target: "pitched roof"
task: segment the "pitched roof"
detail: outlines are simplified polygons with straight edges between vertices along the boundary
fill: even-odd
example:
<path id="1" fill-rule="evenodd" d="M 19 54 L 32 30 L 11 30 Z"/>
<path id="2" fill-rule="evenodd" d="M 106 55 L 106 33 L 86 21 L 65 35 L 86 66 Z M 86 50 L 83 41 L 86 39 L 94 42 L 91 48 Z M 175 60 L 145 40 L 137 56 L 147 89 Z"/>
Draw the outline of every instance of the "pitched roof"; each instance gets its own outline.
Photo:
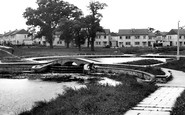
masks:
<path id="1" fill-rule="evenodd" d="M 110 34 L 110 29 L 104 29 L 104 32 L 97 32 L 98 35 L 102 35 L 107 34 L 105 35 Z"/>
<path id="2" fill-rule="evenodd" d="M 17 30 L 7 32 L 2 36 L 11 36 L 17 34 L 30 34 L 24 29 L 19 30 L 15 29 Z"/>
<path id="3" fill-rule="evenodd" d="M 111 36 L 119 36 L 118 33 L 111 32 Z"/>
<path id="4" fill-rule="evenodd" d="M 22 29 L 18 31 L 13 34 L 30 34 L 24 29 Z"/>
<path id="5" fill-rule="evenodd" d="M 168 32 L 158 32 L 154 35 L 159 36 L 164 36 L 165 37 L 166 36 Z"/>
<path id="6" fill-rule="evenodd" d="M 166 34 L 169 35 L 177 35 L 178 31 L 178 29 L 172 29 Z M 179 35 L 185 35 L 185 29 L 180 29 L 179 31 Z"/>
<path id="7" fill-rule="evenodd" d="M 147 35 L 151 34 L 153 36 L 152 32 L 151 32 L 147 29 L 119 29 L 119 30 L 118 34 L 121 35 Z"/>

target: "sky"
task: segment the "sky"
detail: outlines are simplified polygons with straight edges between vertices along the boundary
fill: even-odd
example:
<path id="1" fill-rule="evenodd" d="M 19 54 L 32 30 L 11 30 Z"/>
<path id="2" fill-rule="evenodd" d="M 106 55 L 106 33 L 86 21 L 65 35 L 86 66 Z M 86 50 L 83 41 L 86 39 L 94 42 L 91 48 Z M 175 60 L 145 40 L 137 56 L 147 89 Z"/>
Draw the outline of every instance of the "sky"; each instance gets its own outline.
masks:
<path id="1" fill-rule="evenodd" d="M 171 30 L 169 29 L 177 29 L 178 27 L 178 21 L 180 21 L 180 27 L 185 25 L 185 0 L 97 0 L 108 5 L 106 8 L 99 12 L 101 12 L 103 16 L 103 17 L 100 24 L 106 29 L 110 29 L 112 33 L 113 32 L 118 32 L 119 29 L 143 29 L 151 27 L 155 29 L 156 30 L 165 31 L 167 32 Z M 26 21 L 27 20 L 23 18 L 23 13 L 27 7 L 32 7 L 30 8 L 36 9 L 37 7 L 36 0 L 1 0 L 0 3 L 0 16 L 1 14 L 0 23 L 0 34 L 3 34 L 5 32 L 12 31 L 16 29 L 27 29 Z M 86 15 L 90 13 L 87 9 L 88 3 L 93 0 L 63 0 L 75 5 L 83 11 L 84 15 Z"/>

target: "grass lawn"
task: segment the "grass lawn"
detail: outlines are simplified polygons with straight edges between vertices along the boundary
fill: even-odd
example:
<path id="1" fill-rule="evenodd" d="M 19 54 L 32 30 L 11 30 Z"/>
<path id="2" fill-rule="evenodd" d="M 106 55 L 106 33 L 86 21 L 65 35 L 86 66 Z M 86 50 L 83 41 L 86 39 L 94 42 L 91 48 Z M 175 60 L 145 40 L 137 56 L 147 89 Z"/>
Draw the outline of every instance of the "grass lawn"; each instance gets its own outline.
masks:
<path id="1" fill-rule="evenodd" d="M 166 47 L 157 49 L 144 47 L 131 47 L 115 48 L 95 48 L 95 51 L 91 51 L 90 48 L 83 47 L 82 50 L 83 51 L 78 51 L 78 48 L 75 47 L 71 48 L 59 47 L 55 47 L 52 49 L 51 49 L 48 47 L 32 47 L 22 46 L 20 47 L 14 47 L 14 55 L 20 56 L 22 57 L 26 57 L 43 56 L 53 56 L 60 55 L 58 56 L 65 55 L 71 55 L 84 54 L 88 54 L 105 55 L 114 55 L 131 54 L 138 54 L 155 53 L 169 54 L 175 55 L 176 53 L 176 47 Z M 4 57 L 10 56 L 11 55 L 6 55 L 8 54 L 1 51 L 0 52 L 0 59 Z M 185 54 L 185 47 L 181 47 L 183 48 L 180 48 L 180 54 Z"/>
<path id="2" fill-rule="evenodd" d="M 185 90 L 179 98 L 177 98 L 177 100 L 173 109 L 171 115 L 185 115 Z"/>
<path id="3" fill-rule="evenodd" d="M 173 109 L 171 115 L 185 115 L 185 90 L 178 99 L 177 97 L 177 100 Z M 172 69 L 179 70 L 185 72 L 185 58 L 180 58 L 180 60 L 176 61 L 178 60 L 170 62 L 166 64 L 162 65 L 162 67 L 164 67 Z"/>
<path id="4" fill-rule="evenodd" d="M 89 84 L 88 83 L 87 88 L 83 88 L 77 91 L 71 89 L 67 89 L 66 93 L 64 95 L 60 95 L 55 99 L 52 100 L 48 102 L 37 102 L 34 107 L 34 108 L 29 111 L 22 112 L 20 115 L 62 115 L 60 114 L 67 115 L 85 115 L 89 114 L 98 115 L 107 115 L 111 114 L 120 115 L 124 114 L 124 113 L 143 99 L 151 93 L 155 91 L 158 88 L 153 84 L 152 84 L 145 86 L 138 84 L 136 80 L 133 76 L 123 75 L 125 74 L 120 74 L 116 76 L 108 76 L 111 78 L 122 82 L 122 85 L 119 85 L 115 87 L 111 86 L 105 86 L 96 84 Z"/>
<path id="5" fill-rule="evenodd" d="M 152 59 L 143 59 L 145 60 L 141 60 L 129 62 L 122 63 L 122 64 L 126 64 L 137 65 L 150 65 L 162 63 L 164 62 Z"/>
<path id="6" fill-rule="evenodd" d="M 176 60 L 165 64 L 163 65 L 160 66 L 163 67 L 177 70 L 184 71 L 185 73 L 185 58 L 180 58 L 180 60 Z"/>

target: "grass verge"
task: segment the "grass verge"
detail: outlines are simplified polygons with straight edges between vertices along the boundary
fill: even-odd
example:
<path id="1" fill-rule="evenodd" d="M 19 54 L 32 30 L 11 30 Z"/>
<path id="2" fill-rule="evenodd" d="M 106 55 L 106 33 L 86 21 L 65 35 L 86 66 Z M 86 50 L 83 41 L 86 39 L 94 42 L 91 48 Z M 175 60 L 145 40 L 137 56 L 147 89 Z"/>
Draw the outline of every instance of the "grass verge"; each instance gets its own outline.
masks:
<path id="1" fill-rule="evenodd" d="M 129 62 L 123 63 L 121 64 L 125 64 L 138 65 L 150 65 L 162 63 L 164 62 L 152 59 L 144 59 L 146 60 L 141 60 Z"/>
<path id="2" fill-rule="evenodd" d="M 107 114 L 114 114 L 118 115 L 124 113 L 143 99 L 151 93 L 155 91 L 158 87 L 153 84 L 151 84 L 147 86 L 142 85 L 137 83 L 137 82 L 134 76 L 130 76 L 123 74 L 119 74 L 121 75 L 114 76 L 110 76 L 108 77 L 122 82 L 122 85 L 114 86 L 116 87 L 110 86 L 105 86 L 96 84 L 96 83 L 87 85 L 87 88 L 82 88 L 77 91 L 72 89 L 67 89 L 65 94 L 64 95 L 60 95 L 55 99 L 52 100 L 48 102 L 37 102 L 33 108 L 29 111 L 25 111 L 19 114 L 22 115 L 41 115 L 39 114 L 46 115 L 73 115 L 94 114 L 98 115 Z"/>
<path id="3" fill-rule="evenodd" d="M 177 97 L 177 100 L 173 109 L 171 113 L 171 115 L 185 115 L 185 90 L 178 99 Z"/>

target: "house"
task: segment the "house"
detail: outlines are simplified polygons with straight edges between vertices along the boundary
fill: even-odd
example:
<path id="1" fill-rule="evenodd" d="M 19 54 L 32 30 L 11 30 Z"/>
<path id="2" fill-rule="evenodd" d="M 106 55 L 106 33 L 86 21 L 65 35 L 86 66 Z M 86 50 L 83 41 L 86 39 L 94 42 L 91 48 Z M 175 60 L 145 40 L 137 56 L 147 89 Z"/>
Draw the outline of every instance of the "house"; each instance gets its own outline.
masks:
<path id="1" fill-rule="evenodd" d="M 110 46 L 111 47 L 123 47 L 123 42 L 121 41 L 120 43 L 119 38 L 119 37 L 118 33 L 111 32 Z"/>
<path id="2" fill-rule="evenodd" d="M 172 29 L 167 33 L 166 38 L 169 42 L 169 46 L 177 46 L 177 39 L 178 33 L 178 29 Z M 181 46 L 185 46 L 185 29 L 180 29 L 179 32 L 179 45 Z"/>
<path id="3" fill-rule="evenodd" d="M 119 37 L 118 40 L 119 43 L 117 44 L 120 44 L 125 47 L 153 47 L 153 45 L 155 41 L 155 34 L 150 31 L 151 30 L 145 29 L 120 29 L 118 33 Z"/>
<path id="4" fill-rule="evenodd" d="M 32 39 L 30 38 L 32 37 L 28 37 L 28 35 L 29 33 L 24 29 L 19 30 L 15 29 L 17 30 L 7 32 L 2 35 L 2 39 L 1 39 L 0 43 L 4 45 L 6 44 L 7 45 L 12 45 L 10 44 L 15 45 L 24 45 L 22 44 L 27 45 L 32 45 L 33 43 Z"/>
<path id="5" fill-rule="evenodd" d="M 159 31 L 155 33 L 156 36 L 154 46 L 170 46 L 170 42 L 168 38 L 166 37 L 168 32 L 161 32 Z"/>
<path id="6" fill-rule="evenodd" d="M 96 37 L 94 42 L 94 46 L 97 47 L 107 47 L 105 46 L 110 45 L 110 41 L 111 37 L 110 29 L 104 29 L 104 32 L 98 32 L 96 33 Z"/>

